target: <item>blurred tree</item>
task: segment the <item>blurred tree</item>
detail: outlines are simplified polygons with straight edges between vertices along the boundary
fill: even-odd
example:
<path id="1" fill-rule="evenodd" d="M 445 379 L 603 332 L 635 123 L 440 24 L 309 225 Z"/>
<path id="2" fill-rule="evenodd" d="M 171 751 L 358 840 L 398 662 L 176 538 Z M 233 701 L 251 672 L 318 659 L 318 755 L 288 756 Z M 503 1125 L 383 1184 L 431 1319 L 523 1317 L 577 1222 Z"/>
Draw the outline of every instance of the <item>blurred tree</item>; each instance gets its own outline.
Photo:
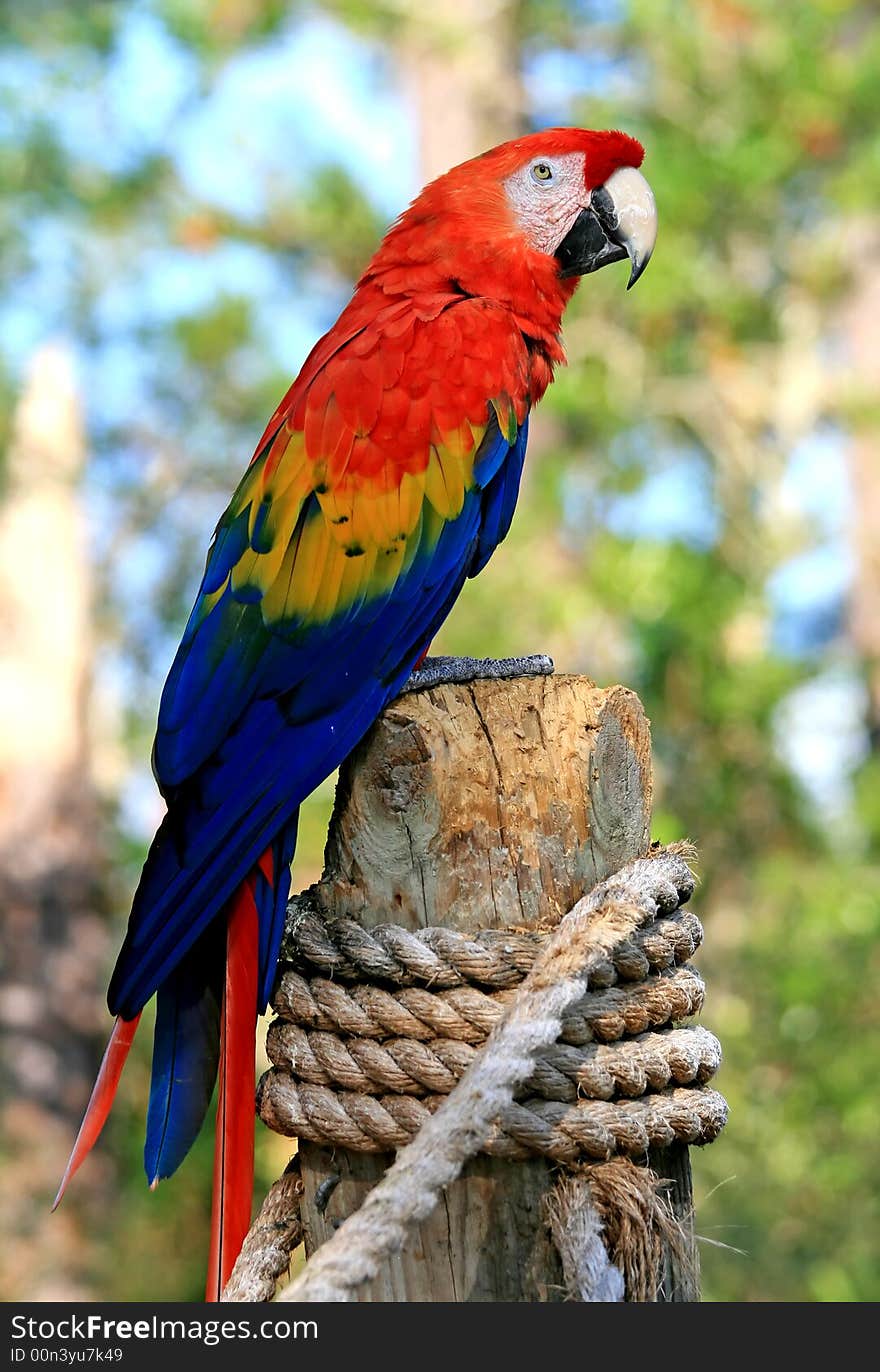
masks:
<path id="1" fill-rule="evenodd" d="M 60 1178 L 88 1091 L 102 1032 L 101 981 L 107 950 L 105 854 L 100 843 L 88 719 L 91 673 L 91 581 L 80 492 L 85 453 L 82 418 L 68 353 L 48 346 L 34 358 L 15 423 L 5 474 L 5 499 L 0 512 L 0 619 L 3 625 L 4 654 L 0 677 L 0 889 L 6 950 L 0 982 L 0 1019 L 5 1041 L 0 1119 L 4 1243 L 0 1279 L 6 1299 L 80 1299 L 99 1296 L 83 1236 L 85 1211 L 109 1210 L 114 1169 L 105 1159 L 57 1222 L 50 1218 L 47 1199 Z"/>
<path id="2" fill-rule="evenodd" d="M 528 128 L 528 116 L 520 72 L 519 33 L 521 3 L 517 0 L 441 0 L 427 7 L 418 0 L 396 0 L 392 3 L 365 3 L 361 0 L 327 0 L 324 7 L 368 35 L 386 39 L 395 57 L 416 123 L 420 182 L 427 182 L 449 168 Z"/>

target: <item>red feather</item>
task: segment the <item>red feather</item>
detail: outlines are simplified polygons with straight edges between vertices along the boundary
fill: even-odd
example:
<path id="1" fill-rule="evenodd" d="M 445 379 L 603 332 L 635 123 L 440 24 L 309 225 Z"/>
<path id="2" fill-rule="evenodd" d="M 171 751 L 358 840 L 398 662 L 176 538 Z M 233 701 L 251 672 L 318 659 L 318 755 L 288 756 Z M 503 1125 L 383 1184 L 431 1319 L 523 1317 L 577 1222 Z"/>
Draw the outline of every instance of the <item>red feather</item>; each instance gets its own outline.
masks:
<path id="1" fill-rule="evenodd" d="M 250 877 L 234 897 L 228 914 L 226 976 L 222 1016 L 217 1113 L 215 1132 L 214 1176 L 210 1251 L 205 1301 L 218 1302 L 250 1226 L 254 1175 L 254 1035 L 257 1007 L 258 949 L 258 916 Z"/>
<path id="2" fill-rule="evenodd" d="M 57 1208 L 70 1181 L 88 1155 L 98 1138 L 112 1106 L 118 1086 L 140 1019 L 139 1015 L 130 1020 L 117 1018 L 105 1051 L 87 1107 L 64 1174 L 52 1207 L 53 1211 Z"/>

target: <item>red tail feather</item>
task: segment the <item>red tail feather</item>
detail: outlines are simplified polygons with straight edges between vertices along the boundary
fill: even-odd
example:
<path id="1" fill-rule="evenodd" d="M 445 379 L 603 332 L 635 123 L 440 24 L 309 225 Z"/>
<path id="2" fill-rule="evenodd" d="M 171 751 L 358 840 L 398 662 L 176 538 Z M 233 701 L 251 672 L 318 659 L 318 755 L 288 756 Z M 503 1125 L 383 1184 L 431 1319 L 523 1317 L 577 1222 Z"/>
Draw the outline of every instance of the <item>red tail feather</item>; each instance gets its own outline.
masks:
<path id="1" fill-rule="evenodd" d="M 70 1181 L 96 1142 L 111 1109 L 121 1075 L 139 1023 L 140 1014 L 130 1020 L 117 1019 L 112 1032 L 68 1163 L 52 1207 L 53 1211 L 59 1204 Z"/>
<path id="2" fill-rule="evenodd" d="M 221 1026 L 221 1038 L 215 1148 L 211 1238 L 206 1301 L 218 1301 L 228 1279 L 250 1225 L 254 1166 L 254 1038 L 257 1004 L 258 954 L 258 920 L 251 878 L 242 885 L 232 903 L 228 914 L 226 976 Z"/>

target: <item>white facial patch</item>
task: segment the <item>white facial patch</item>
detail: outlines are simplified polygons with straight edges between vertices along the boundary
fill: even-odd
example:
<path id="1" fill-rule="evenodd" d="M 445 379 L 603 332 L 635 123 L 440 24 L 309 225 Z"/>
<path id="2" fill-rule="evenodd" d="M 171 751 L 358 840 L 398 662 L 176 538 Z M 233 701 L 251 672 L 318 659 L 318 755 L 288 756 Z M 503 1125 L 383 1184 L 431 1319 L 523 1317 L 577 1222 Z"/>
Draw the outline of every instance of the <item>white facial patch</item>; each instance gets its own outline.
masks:
<path id="1" fill-rule="evenodd" d="M 576 152 L 557 155 L 537 155 L 505 181 L 504 189 L 517 221 L 534 248 L 552 256 L 573 225 L 581 210 L 589 206 L 589 195 L 585 183 L 585 154 Z"/>

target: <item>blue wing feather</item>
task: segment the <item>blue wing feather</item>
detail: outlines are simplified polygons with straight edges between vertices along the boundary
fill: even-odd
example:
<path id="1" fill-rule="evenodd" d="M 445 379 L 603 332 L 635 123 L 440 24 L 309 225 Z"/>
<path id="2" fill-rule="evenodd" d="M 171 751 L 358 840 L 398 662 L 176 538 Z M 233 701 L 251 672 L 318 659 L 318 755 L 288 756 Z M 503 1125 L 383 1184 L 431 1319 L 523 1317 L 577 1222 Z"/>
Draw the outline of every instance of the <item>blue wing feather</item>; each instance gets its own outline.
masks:
<path id="1" fill-rule="evenodd" d="M 437 531 L 426 520 L 417 552 L 390 591 L 306 632 L 286 626 L 266 628 L 257 605 L 242 605 L 224 596 L 199 623 L 193 615 L 163 696 L 155 756 L 156 775 L 169 800 L 169 811 L 148 856 L 108 998 L 112 1010 L 127 1017 L 137 1012 L 174 969 L 271 843 L 279 841 L 278 860 L 288 865 L 295 841 L 295 817 L 300 803 L 347 756 L 403 682 L 449 612 L 467 576 L 477 575 L 509 528 L 519 486 L 526 441 L 524 424 L 512 445 L 500 432 L 494 414 L 474 462 L 476 485 L 467 493 L 461 513 Z M 282 929 L 285 892 L 261 911 L 261 995 L 268 992 Z M 234 520 L 216 541 L 208 561 L 212 585 L 219 589 L 214 560 L 226 564 L 242 540 L 241 526 Z"/>
<path id="2" fill-rule="evenodd" d="M 509 447 L 505 461 L 497 466 L 491 478 L 486 484 L 483 498 L 481 527 L 476 552 L 468 574 L 472 578 L 481 571 L 509 530 L 518 496 L 526 449 L 528 432 L 528 418 L 519 429 L 515 443 Z"/>

